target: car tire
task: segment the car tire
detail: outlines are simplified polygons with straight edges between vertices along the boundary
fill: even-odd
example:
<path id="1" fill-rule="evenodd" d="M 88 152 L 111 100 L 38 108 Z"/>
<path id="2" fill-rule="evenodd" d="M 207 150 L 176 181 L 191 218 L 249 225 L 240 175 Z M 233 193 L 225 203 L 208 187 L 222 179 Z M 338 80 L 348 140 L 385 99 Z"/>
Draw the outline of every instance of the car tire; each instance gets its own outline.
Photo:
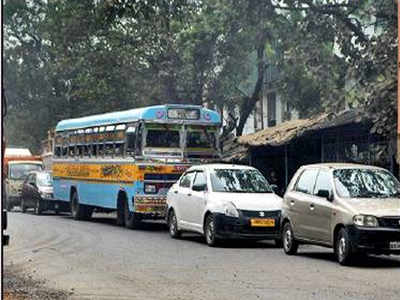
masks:
<path id="1" fill-rule="evenodd" d="M 275 242 L 275 246 L 278 248 L 282 248 L 283 247 L 283 243 L 282 239 L 275 239 L 274 242 Z"/>
<path id="2" fill-rule="evenodd" d="M 37 198 L 36 203 L 35 201 L 35 206 L 34 211 L 36 215 L 41 215 L 43 210 L 43 205 L 42 200 L 41 198 Z"/>
<path id="3" fill-rule="evenodd" d="M 353 250 L 353 246 L 348 234 L 347 230 L 345 228 L 341 228 L 336 237 L 335 246 L 335 255 L 338 262 L 342 265 L 350 265 L 352 261 L 354 255 Z"/>
<path id="4" fill-rule="evenodd" d="M 81 204 L 80 205 L 78 196 L 76 192 L 74 192 L 72 196 L 71 203 L 71 214 L 74 220 L 90 220 L 93 210 L 89 207 L 86 205 Z"/>
<path id="5" fill-rule="evenodd" d="M 26 209 L 25 201 L 22 197 L 21 202 L 21 211 L 22 213 L 26 213 L 27 207 Z"/>
<path id="6" fill-rule="evenodd" d="M 178 229 L 178 227 L 176 215 L 173 209 L 171 209 L 168 215 L 168 227 L 169 233 L 172 238 L 177 239 L 181 237 L 181 233 Z"/>
<path id="7" fill-rule="evenodd" d="M 130 212 L 129 209 L 128 202 L 126 201 L 124 201 L 124 223 L 126 228 L 131 229 L 136 229 L 139 227 L 140 223 L 140 221 L 135 217 L 135 213 L 134 212 Z"/>
<path id="8" fill-rule="evenodd" d="M 6 209 L 8 212 L 12 211 L 13 207 L 14 207 L 9 198 L 7 196 L 6 198 Z"/>
<path id="9" fill-rule="evenodd" d="M 290 223 L 288 222 L 284 224 L 282 235 L 283 248 L 284 252 L 288 255 L 294 255 L 297 253 L 298 247 L 298 243 L 295 239 L 294 237 L 292 228 Z"/>
<path id="10" fill-rule="evenodd" d="M 209 214 L 206 218 L 206 220 L 204 228 L 204 233 L 206 242 L 208 246 L 213 247 L 217 246 L 219 243 L 219 241 L 217 237 L 216 236 L 216 230 L 215 219 L 213 215 L 211 214 Z"/>

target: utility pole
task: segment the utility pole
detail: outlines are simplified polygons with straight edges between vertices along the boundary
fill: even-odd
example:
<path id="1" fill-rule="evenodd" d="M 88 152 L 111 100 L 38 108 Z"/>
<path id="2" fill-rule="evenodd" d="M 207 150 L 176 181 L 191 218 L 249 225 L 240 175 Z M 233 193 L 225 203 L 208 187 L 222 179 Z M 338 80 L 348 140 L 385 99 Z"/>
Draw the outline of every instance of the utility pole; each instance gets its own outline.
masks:
<path id="1" fill-rule="evenodd" d="M 398 1 L 397 6 L 397 42 L 398 40 L 397 53 L 397 163 L 399 163 L 400 161 L 400 110 L 400 79 L 399 75 L 400 67 L 400 41 L 399 37 L 400 23 L 400 4 Z"/>

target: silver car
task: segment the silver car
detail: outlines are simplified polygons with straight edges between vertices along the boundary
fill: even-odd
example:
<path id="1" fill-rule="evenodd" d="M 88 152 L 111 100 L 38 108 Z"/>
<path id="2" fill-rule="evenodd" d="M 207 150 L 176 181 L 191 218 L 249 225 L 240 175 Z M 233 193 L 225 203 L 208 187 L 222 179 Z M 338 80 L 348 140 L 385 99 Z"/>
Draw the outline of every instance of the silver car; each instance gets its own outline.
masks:
<path id="1" fill-rule="evenodd" d="M 377 167 L 352 164 L 319 164 L 303 166 L 296 173 L 290 183 L 284 196 L 283 207 L 282 230 L 283 248 L 286 254 L 291 255 L 296 253 L 299 244 L 314 244 L 333 248 L 338 261 L 342 265 L 350 264 L 354 256 L 361 253 L 386 254 L 400 254 L 400 185 L 396 178 L 387 170 Z"/>

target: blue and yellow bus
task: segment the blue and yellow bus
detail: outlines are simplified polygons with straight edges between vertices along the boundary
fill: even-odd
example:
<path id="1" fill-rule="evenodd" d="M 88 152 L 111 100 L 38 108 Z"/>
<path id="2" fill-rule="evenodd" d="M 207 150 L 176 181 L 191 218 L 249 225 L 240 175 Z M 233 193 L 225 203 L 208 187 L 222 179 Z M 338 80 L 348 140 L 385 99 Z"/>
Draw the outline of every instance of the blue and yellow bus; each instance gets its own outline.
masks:
<path id="1" fill-rule="evenodd" d="M 165 217 L 166 195 L 169 188 L 190 165 L 220 160 L 219 133 L 221 126 L 221 119 L 218 113 L 200 106 L 190 105 L 160 105 L 60 121 L 56 127 L 53 164 L 54 198 L 59 199 L 62 206 L 70 208 L 73 218 L 77 220 L 89 220 L 94 210 L 102 212 L 117 211 L 117 223 L 134 229 L 144 219 L 160 219 Z"/>

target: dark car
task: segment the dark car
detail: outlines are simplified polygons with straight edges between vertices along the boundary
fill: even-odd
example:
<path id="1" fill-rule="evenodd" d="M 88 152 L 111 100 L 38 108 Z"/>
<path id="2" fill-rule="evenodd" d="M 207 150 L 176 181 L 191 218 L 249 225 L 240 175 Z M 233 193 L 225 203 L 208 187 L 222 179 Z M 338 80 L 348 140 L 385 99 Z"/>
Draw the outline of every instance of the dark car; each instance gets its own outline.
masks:
<path id="1" fill-rule="evenodd" d="M 23 184 L 22 190 L 21 209 L 24 214 L 29 208 L 34 208 L 35 214 L 40 215 L 44 211 L 49 210 L 53 210 L 57 213 L 61 211 L 69 211 L 69 208 L 63 207 L 53 196 L 53 181 L 51 172 L 47 171 L 35 171 L 29 173 L 25 180 Z"/>

